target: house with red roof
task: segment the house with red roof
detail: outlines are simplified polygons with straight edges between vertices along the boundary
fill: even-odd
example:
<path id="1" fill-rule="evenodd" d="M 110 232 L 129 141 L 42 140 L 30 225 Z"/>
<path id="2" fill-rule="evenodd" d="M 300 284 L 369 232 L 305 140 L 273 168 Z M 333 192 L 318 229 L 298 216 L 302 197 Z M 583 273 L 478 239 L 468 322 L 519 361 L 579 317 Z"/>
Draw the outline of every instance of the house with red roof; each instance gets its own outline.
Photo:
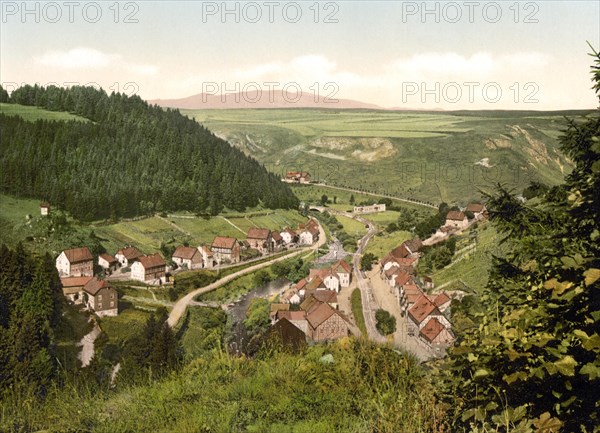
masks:
<path id="1" fill-rule="evenodd" d="M 420 329 L 424 327 L 428 320 L 435 317 L 441 323 L 446 327 L 450 328 L 450 323 L 445 316 L 441 313 L 436 305 L 425 295 L 421 295 L 416 301 L 408 310 L 408 330 L 409 334 L 417 335 Z"/>
<path id="2" fill-rule="evenodd" d="M 166 274 L 166 263 L 162 257 L 157 253 L 151 255 L 141 256 L 131 267 L 131 278 L 137 280 L 149 283 L 157 284 L 163 282 L 164 282 Z"/>
<path id="3" fill-rule="evenodd" d="M 93 276 L 93 269 L 94 261 L 93 256 L 88 247 L 82 247 L 78 248 L 73 248 L 62 251 L 55 261 L 59 276 L 71 277 L 80 276 Z"/>
<path id="4" fill-rule="evenodd" d="M 454 343 L 455 337 L 450 328 L 446 326 L 435 317 L 429 319 L 419 332 L 419 338 L 432 348 L 446 348 Z"/>

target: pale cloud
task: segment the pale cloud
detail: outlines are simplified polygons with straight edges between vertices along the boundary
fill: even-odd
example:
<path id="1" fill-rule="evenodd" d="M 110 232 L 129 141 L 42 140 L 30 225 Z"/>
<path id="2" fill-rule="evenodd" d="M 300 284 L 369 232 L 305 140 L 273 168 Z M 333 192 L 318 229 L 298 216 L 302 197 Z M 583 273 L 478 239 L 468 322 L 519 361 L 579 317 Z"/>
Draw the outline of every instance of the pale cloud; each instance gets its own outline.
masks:
<path id="1" fill-rule="evenodd" d="M 157 66 L 149 64 L 139 64 L 123 61 L 121 54 L 106 53 L 92 48 L 82 47 L 78 47 L 67 51 L 59 51 L 55 50 L 47 52 L 35 59 L 35 62 L 40 65 L 52 68 L 66 70 L 71 70 L 84 69 L 88 70 L 113 69 L 122 69 L 130 73 L 147 76 L 158 74 L 159 70 Z"/>
<path id="2" fill-rule="evenodd" d="M 113 61 L 118 60 L 119 56 L 107 54 L 97 50 L 88 48 L 81 47 L 72 49 L 68 51 L 50 51 L 37 58 L 37 62 L 45 66 L 63 69 L 80 69 L 89 68 L 96 69 L 108 67 Z"/>

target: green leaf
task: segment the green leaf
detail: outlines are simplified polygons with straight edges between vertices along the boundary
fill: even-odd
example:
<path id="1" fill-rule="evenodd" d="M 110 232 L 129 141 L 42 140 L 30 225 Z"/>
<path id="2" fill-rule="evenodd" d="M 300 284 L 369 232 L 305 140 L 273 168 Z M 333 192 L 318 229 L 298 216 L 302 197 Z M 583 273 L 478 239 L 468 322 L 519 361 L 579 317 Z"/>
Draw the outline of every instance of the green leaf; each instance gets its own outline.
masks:
<path id="1" fill-rule="evenodd" d="M 479 369 L 477 370 L 476 370 L 473 377 L 475 378 L 479 378 L 488 376 L 490 373 L 488 370 L 484 369 Z"/>
<path id="2" fill-rule="evenodd" d="M 568 376 L 574 376 L 575 372 L 575 368 L 577 365 L 577 363 L 573 357 L 568 355 L 558 361 L 553 363 L 561 374 Z"/>
<path id="3" fill-rule="evenodd" d="M 510 385 L 514 382 L 521 380 L 525 380 L 529 377 L 528 376 L 525 372 L 516 372 L 514 373 L 509 375 L 505 375 L 504 374 L 503 379 L 506 383 Z"/>
<path id="4" fill-rule="evenodd" d="M 574 258 L 566 256 L 564 256 L 559 259 L 562 261 L 563 265 L 563 269 L 570 269 L 579 267 L 578 263 L 577 262 Z"/>
<path id="5" fill-rule="evenodd" d="M 600 378 L 600 368 L 596 365 L 592 363 L 587 363 L 581 368 L 579 372 L 580 374 L 589 376 L 589 380 L 593 380 L 598 378 L 599 376 Z"/>

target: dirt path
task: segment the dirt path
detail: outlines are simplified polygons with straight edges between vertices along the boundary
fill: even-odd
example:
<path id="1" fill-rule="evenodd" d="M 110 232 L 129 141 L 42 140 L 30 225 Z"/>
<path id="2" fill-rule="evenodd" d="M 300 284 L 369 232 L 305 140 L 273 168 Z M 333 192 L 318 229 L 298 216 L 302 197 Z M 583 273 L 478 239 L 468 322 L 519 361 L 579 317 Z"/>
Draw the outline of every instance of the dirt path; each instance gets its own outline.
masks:
<path id="1" fill-rule="evenodd" d="M 314 250 L 322 246 L 326 241 L 326 237 L 323 228 L 319 225 L 320 234 L 318 242 L 311 247 L 299 249 L 294 251 L 289 254 L 270 260 L 266 262 L 251 266 L 224 277 L 217 281 L 207 286 L 195 290 L 189 293 L 177 301 L 174 306 L 169 315 L 168 324 L 173 328 L 184 314 L 188 306 L 194 299 L 198 295 L 210 292 L 235 279 L 241 276 L 255 271 L 268 266 L 274 263 L 285 260 L 298 255 L 303 254 L 310 250 Z"/>
<path id="2" fill-rule="evenodd" d="M 183 229 L 173 222 L 157 214 L 156 216 L 163 221 L 182 233 L 188 236 L 191 236 L 191 234 Z"/>
<path id="3" fill-rule="evenodd" d="M 221 218 L 229 224 L 238 230 L 245 235 L 246 235 L 246 232 L 244 231 L 236 225 L 229 220 L 223 216 L 218 216 Z"/>
<path id="4" fill-rule="evenodd" d="M 90 363 L 94 356 L 94 343 L 101 331 L 99 326 L 94 318 L 90 316 L 90 322 L 94 323 L 93 329 L 87 334 L 83 337 L 79 344 L 82 348 L 81 352 L 79 353 L 78 357 L 81 361 L 83 367 L 87 367 Z"/>

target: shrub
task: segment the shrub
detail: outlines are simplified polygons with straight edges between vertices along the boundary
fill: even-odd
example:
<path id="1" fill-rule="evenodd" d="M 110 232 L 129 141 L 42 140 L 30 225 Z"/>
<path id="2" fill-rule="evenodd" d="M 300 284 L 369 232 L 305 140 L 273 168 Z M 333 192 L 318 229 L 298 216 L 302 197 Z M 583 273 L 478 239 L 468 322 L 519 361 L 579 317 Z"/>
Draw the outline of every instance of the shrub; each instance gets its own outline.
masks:
<path id="1" fill-rule="evenodd" d="M 375 316 L 377 321 L 376 326 L 377 329 L 383 336 L 393 334 L 396 330 L 396 318 L 387 311 L 382 309 L 378 309 Z"/>

